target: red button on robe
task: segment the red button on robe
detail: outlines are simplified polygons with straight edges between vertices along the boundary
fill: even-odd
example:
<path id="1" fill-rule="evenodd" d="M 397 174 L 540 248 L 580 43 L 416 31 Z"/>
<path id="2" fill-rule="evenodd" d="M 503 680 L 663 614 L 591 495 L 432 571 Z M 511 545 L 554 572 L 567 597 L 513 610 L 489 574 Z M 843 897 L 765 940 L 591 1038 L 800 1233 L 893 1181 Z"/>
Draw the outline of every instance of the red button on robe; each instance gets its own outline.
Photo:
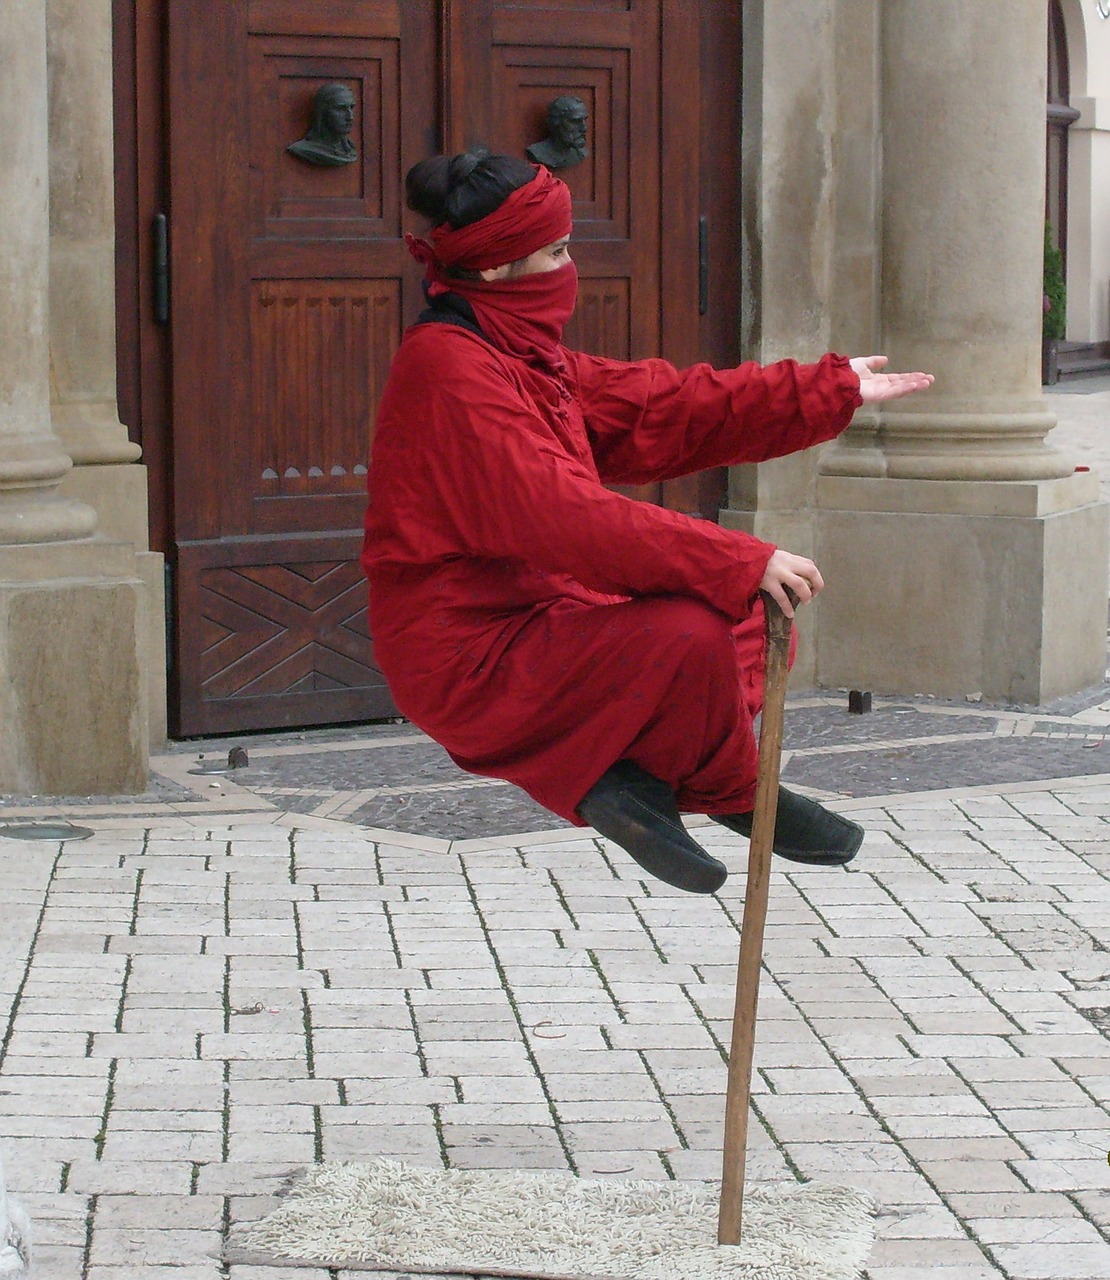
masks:
<path id="1" fill-rule="evenodd" d="M 613 493 L 602 485 L 653 483 L 714 466 L 766 460 L 831 439 L 846 427 L 860 402 L 858 378 L 842 356 L 716 371 L 702 364 L 680 372 L 662 359 L 624 363 L 568 351 L 564 383 L 504 353 L 459 325 L 427 322 L 407 331 L 394 361 L 378 414 L 371 458 L 363 565 L 368 576 L 375 655 L 401 712 L 444 746 L 463 770 L 513 781 L 546 807 L 576 824 L 575 806 L 617 759 L 632 759 L 674 787 L 682 811 L 727 813 L 751 809 L 757 757 L 752 725 L 762 694 L 763 626 L 757 591 L 774 546 L 751 536 Z"/>

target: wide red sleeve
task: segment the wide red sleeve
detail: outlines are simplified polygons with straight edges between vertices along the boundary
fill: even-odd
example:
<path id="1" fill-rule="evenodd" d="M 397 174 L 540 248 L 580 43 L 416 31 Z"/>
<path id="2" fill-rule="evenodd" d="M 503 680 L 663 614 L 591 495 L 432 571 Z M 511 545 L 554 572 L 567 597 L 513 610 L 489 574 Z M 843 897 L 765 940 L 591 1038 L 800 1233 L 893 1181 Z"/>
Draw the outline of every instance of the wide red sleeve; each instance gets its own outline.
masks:
<path id="1" fill-rule="evenodd" d="M 412 559 L 426 563 L 455 555 L 519 560 L 543 572 L 568 575 L 592 590 L 621 595 L 682 594 L 701 599 L 737 621 L 747 616 L 774 547 L 754 537 L 613 493 L 602 486 L 590 465 L 571 455 L 486 346 L 474 341 L 465 356 L 431 377 L 416 363 L 408 373 L 395 365 L 390 398 L 410 427 L 397 439 L 392 430 L 378 433 L 371 467 L 372 487 L 389 488 L 389 502 Z"/>
<path id="2" fill-rule="evenodd" d="M 566 352 L 576 381 L 592 448 L 602 479 L 608 483 L 649 483 L 716 466 L 763 461 L 804 449 L 836 437 L 847 427 L 860 403 L 859 380 L 846 357 L 830 354 L 810 366 L 789 360 L 763 366 L 750 362 L 726 371 L 702 363 L 681 371 L 659 359 L 625 363 L 574 352 Z"/>

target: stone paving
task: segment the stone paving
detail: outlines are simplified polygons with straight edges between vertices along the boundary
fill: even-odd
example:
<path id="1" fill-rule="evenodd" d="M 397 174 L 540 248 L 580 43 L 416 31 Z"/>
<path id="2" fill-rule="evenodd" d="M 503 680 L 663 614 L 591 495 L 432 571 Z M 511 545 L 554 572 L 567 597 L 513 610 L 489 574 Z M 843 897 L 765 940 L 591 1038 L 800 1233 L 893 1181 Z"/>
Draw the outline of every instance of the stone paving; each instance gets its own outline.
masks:
<path id="1" fill-rule="evenodd" d="M 1047 441 L 1072 458 L 1077 466 L 1085 466 L 1100 473 L 1102 497 L 1110 500 L 1110 376 L 1101 375 L 1068 379 L 1046 390 L 1049 409 L 1057 415 L 1058 424 Z"/>
<path id="2" fill-rule="evenodd" d="M 0 831 L 0 1137 L 9 1184 L 36 1222 L 40 1280 L 354 1280 L 362 1273 L 220 1265 L 218 1255 L 228 1224 L 267 1212 L 288 1173 L 310 1162 L 386 1155 L 434 1165 L 571 1169 L 587 1177 L 718 1178 L 725 1068 L 744 884 L 742 843 L 711 822 L 692 820 L 700 839 L 737 870 L 717 898 L 692 898 L 645 879 L 622 852 L 545 814 L 506 786 L 466 778 L 406 724 L 174 745 L 155 760 L 151 791 L 129 799 L 4 797 Z M 872 1190 L 881 1207 L 868 1280 L 1107 1280 L 1110 1267 L 1110 686 L 1037 710 L 915 699 L 878 699 L 870 716 L 849 716 L 842 693 L 791 695 L 784 776 L 865 823 L 868 838 L 852 869 L 830 871 L 775 865 L 757 1038 L 749 1177 L 834 1179 Z M 71 838 L 17 839 L 13 826 L 54 820 L 81 824 Z M 249 767 L 216 774 L 234 744 L 248 748 Z"/>
<path id="3" fill-rule="evenodd" d="M 0 1048 L 0 1133 L 11 1184 L 37 1221 L 41 1276 L 66 1280 L 323 1278 L 328 1272 L 220 1266 L 215 1259 L 227 1223 L 265 1212 L 286 1174 L 310 1161 L 383 1155 L 462 1167 L 570 1168 L 588 1176 L 715 1178 L 719 1170 L 725 1064 L 744 881 L 740 841 L 698 819 L 699 838 L 738 869 L 717 899 L 690 898 L 645 879 L 623 854 L 575 828 L 451 839 L 288 810 L 227 777 L 194 773 L 196 752 L 176 751 L 155 761 L 165 785 L 180 793 L 66 807 L 8 803 L 7 820 L 70 817 L 95 833 L 85 840 L 0 840 L 2 1003 L 11 1012 Z M 758 1030 L 750 1177 L 839 1179 L 872 1190 L 883 1206 L 869 1280 L 923 1277 L 1093 1280 L 1110 1275 L 1110 827 L 1110 773 L 1088 770 L 1063 778 L 941 787 L 837 800 L 869 829 L 856 871 L 775 868 Z M 841 712 L 840 739 L 865 733 L 878 756 L 911 739 L 896 716 L 960 719 L 955 708 L 879 704 L 871 721 Z M 1012 733 L 973 739 L 985 756 L 1000 741 L 1039 751 L 1046 714 L 976 708 L 963 719 L 1006 722 Z M 818 754 L 837 747 L 827 698 L 792 697 L 787 719 Z M 1094 704 L 1071 721 L 1081 761 L 1100 761 L 1110 710 Z M 419 745 L 405 726 L 364 730 L 364 752 Z M 353 744 L 328 733 L 301 746 L 315 769 Z"/>

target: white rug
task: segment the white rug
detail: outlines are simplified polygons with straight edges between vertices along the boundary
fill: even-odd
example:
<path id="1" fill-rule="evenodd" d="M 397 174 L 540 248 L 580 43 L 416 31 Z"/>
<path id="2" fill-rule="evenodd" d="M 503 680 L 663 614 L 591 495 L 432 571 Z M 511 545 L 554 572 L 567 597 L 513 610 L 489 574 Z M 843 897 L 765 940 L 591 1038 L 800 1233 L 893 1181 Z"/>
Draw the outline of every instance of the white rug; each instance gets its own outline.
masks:
<path id="1" fill-rule="evenodd" d="M 716 1186 L 633 1180 L 583 1180 L 570 1174 L 421 1169 L 382 1159 L 371 1163 L 315 1165 L 297 1178 L 282 1205 L 264 1219 L 234 1229 L 225 1256 L 228 1262 L 270 1266 L 319 1266 L 413 1274 L 504 1276 L 567 1280 L 857 1280 L 874 1241 L 874 1202 L 864 1192 L 815 1183 L 749 1186 L 745 1195 L 743 1241 L 738 1247 L 716 1245 L 718 1203 Z"/>

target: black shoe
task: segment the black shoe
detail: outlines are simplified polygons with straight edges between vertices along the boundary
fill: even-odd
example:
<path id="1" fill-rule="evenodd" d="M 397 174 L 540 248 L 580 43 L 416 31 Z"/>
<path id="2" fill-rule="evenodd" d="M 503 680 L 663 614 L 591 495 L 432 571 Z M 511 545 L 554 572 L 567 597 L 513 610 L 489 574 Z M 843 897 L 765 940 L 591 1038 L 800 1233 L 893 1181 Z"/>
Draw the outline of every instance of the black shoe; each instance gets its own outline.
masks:
<path id="1" fill-rule="evenodd" d="M 865 834 L 861 825 L 828 810 L 816 801 L 791 792 L 780 785 L 773 848 L 774 853 L 788 860 L 813 865 L 844 865 L 853 859 L 862 843 Z M 751 836 L 752 816 L 751 812 L 728 815 L 713 815 L 715 821 L 746 837 Z"/>
<path id="2" fill-rule="evenodd" d="M 682 825 L 674 795 L 670 788 L 631 761 L 623 760 L 611 767 L 587 794 L 577 809 L 579 816 L 601 834 L 626 850 L 646 872 L 670 885 L 689 892 L 707 894 L 717 892 L 727 877 L 727 868 L 700 847 L 689 835 Z"/>

